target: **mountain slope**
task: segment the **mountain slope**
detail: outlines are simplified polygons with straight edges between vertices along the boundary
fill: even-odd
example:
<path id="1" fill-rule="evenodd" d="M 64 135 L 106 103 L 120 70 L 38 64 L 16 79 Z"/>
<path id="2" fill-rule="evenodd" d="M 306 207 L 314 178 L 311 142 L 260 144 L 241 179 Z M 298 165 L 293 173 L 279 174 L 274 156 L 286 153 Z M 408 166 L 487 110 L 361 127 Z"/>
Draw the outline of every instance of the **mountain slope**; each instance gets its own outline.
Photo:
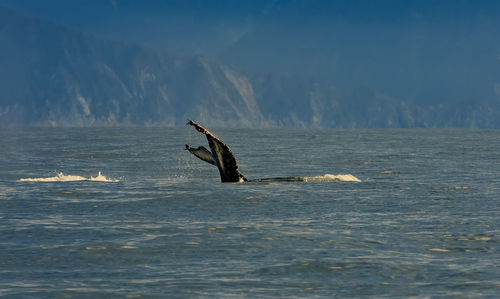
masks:
<path id="1" fill-rule="evenodd" d="M 7 9 L 0 8 L 0 89 L 2 93 L 0 99 L 0 124 L 35 125 L 111 125 L 120 124 L 143 125 L 176 125 L 184 123 L 189 117 L 210 125 L 231 125 L 246 126 L 262 124 L 263 118 L 255 100 L 252 87 L 247 78 L 224 66 L 209 61 L 201 57 L 188 57 L 170 56 L 133 45 L 97 39 L 80 32 L 37 19 L 19 15 Z"/>
<path id="2" fill-rule="evenodd" d="M 458 101 L 444 101 L 436 103 L 417 103 L 393 96 L 372 88 L 351 88 L 344 86 L 333 80 L 285 75 L 268 75 L 251 76 L 251 81 L 254 87 L 257 101 L 265 117 L 273 124 L 280 126 L 303 127 L 364 128 L 447 128 L 451 127 L 476 128 L 500 128 L 500 93 L 497 99 L 483 99 L 479 97 Z"/>
<path id="3" fill-rule="evenodd" d="M 459 43 L 435 42 L 432 37 L 421 45 L 443 46 L 447 53 L 456 53 L 450 58 L 434 57 L 426 52 L 413 52 L 390 42 L 384 42 L 385 47 L 365 47 L 361 44 L 340 41 L 346 38 L 345 31 L 332 32 L 329 36 L 344 48 L 324 47 L 315 41 L 323 39 L 321 34 L 311 35 L 314 27 L 305 27 L 297 32 L 291 27 L 260 27 L 245 36 L 227 52 L 224 61 L 230 62 L 233 58 L 246 73 L 198 56 L 176 56 L 127 43 L 105 40 L 33 17 L 27 17 L 0 6 L 0 125 L 100 126 L 105 125 L 182 125 L 189 117 L 209 126 L 261 126 L 265 125 L 301 127 L 463 127 L 500 128 L 500 85 L 496 39 L 483 49 L 483 55 L 467 55 L 474 45 L 483 45 L 490 33 L 480 36 L 470 46 L 456 47 L 467 43 L 468 38 Z M 251 70 L 240 65 L 248 64 L 258 68 L 264 64 L 266 71 Z M 331 70 L 330 74 L 318 71 L 315 64 Z M 331 51 L 340 55 L 338 60 L 328 58 Z M 374 34 L 373 45 L 378 44 L 380 34 Z M 391 65 L 397 69 L 383 70 Z M 180 34 L 177 39 L 189 38 Z M 264 47 L 259 55 L 259 45 Z M 408 67 L 408 60 L 415 68 Z M 444 59 L 445 64 L 435 62 Z"/>

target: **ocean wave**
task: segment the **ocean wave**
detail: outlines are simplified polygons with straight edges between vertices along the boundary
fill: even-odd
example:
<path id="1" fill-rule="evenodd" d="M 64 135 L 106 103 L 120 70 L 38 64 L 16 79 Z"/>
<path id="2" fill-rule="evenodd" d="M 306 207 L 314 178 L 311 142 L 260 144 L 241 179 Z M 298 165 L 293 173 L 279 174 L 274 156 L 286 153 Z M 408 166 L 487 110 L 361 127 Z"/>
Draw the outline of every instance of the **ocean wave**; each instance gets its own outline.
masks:
<path id="1" fill-rule="evenodd" d="M 309 181 L 314 182 L 327 182 L 331 181 L 340 182 L 361 182 L 361 180 L 350 174 L 325 174 L 321 176 L 308 177 L 304 177 L 304 181 L 309 182 Z"/>
<path id="2" fill-rule="evenodd" d="M 88 178 L 82 176 L 74 175 L 66 175 L 61 172 L 59 173 L 55 176 L 51 177 L 29 178 L 22 178 L 17 181 L 22 182 L 66 182 L 85 181 L 108 182 L 119 182 L 119 180 L 111 179 L 101 174 L 100 170 L 97 176 L 93 177 L 92 176 Z"/>

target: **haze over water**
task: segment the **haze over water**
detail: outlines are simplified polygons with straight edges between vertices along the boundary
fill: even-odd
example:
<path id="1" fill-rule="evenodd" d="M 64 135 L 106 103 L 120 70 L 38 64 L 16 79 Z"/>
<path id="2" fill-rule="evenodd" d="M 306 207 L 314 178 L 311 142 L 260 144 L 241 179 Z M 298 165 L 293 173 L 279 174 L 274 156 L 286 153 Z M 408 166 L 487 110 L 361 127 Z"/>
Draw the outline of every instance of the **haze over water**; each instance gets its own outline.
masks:
<path id="1" fill-rule="evenodd" d="M 326 178 L 330 175 L 352 175 L 361 181 L 317 180 L 305 182 L 240 183 L 221 184 L 216 168 L 193 157 L 183 149 L 185 143 L 206 146 L 206 138 L 188 128 L 29 128 L 31 129 L 0 129 L 0 296 L 23 297 L 242 297 L 368 297 L 445 296 L 496 297 L 500 294 L 499 249 L 500 137 L 497 131 L 475 130 L 416 130 L 212 129 L 232 148 L 243 174 L 250 179 L 291 176 Z M 21 180 L 53 178 L 51 182 Z"/>

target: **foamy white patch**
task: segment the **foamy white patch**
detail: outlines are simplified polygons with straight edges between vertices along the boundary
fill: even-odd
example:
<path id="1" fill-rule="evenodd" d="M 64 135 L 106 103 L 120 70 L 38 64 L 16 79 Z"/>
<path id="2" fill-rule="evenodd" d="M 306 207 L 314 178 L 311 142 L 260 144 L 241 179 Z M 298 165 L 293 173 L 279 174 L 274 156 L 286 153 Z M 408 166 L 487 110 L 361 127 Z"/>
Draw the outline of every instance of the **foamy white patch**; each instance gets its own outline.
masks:
<path id="1" fill-rule="evenodd" d="M 61 172 L 56 175 L 57 176 L 52 177 L 40 178 L 22 178 L 17 181 L 24 182 L 65 182 L 84 181 L 88 181 L 109 182 L 119 182 L 119 180 L 114 180 L 106 177 L 100 173 L 99 171 L 97 176 L 88 178 L 82 176 L 72 175 L 66 175 Z"/>
<path id="2" fill-rule="evenodd" d="M 304 177 L 304 181 L 308 182 L 311 181 L 326 182 L 331 181 L 335 181 L 340 182 L 338 181 L 347 182 L 361 182 L 361 180 L 350 174 L 327 174 L 320 176 L 308 177 Z"/>
<path id="3" fill-rule="evenodd" d="M 107 176 L 102 175 L 100 171 L 99 171 L 97 176 L 95 177 L 90 177 L 89 180 L 90 181 L 108 182 L 119 182 L 119 180 L 115 180 L 105 177 Z"/>

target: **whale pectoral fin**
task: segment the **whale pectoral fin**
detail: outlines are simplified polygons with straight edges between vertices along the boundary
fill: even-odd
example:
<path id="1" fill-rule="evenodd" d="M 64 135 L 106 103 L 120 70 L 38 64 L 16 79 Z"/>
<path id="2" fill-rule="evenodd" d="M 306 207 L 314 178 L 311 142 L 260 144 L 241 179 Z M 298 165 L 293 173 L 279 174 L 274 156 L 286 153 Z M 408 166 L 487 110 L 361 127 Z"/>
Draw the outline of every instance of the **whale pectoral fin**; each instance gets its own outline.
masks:
<path id="1" fill-rule="evenodd" d="M 238 182 L 246 180 L 239 172 L 237 164 L 236 159 L 234 155 L 228 146 L 218 137 L 200 125 L 191 120 L 189 120 L 188 124 L 194 127 L 199 132 L 205 135 L 208 141 L 211 151 L 212 157 L 215 161 L 215 165 L 218 167 L 222 182 Z M 207 152 L 209 151 L 205 149 Z"/>
<path id="2" fill-rule="evenodd" d="M 210 134 L 207 130 L 200 125 L 191 120 L 189 120 L 187 124 L 188 124 L 195 127 L 196 130 L 201 133 L 206 134 Z"/>
<path id="3" fill-rule="evenodd" d="M 212 154 L 209 150 L 202 146 L 200 146 L 197 148 L 193 148 L 186 144 L 185 147 L 185 149 L 200 159 L 204 161 L 213 165 L 216 165 L 216 163 Z"/>
<path id="4" fill-rule="evenodd" d="M 215 138 L 211 135 L 206 135 L 210 148 L 214 154 L 215 159 L 219 170 L 222 182 L 237 182 L 241 181 L 241 175 L 239 172 L 236 160 L 233 154 L 227 145 L 225 145 L 219 138 Z"/>

